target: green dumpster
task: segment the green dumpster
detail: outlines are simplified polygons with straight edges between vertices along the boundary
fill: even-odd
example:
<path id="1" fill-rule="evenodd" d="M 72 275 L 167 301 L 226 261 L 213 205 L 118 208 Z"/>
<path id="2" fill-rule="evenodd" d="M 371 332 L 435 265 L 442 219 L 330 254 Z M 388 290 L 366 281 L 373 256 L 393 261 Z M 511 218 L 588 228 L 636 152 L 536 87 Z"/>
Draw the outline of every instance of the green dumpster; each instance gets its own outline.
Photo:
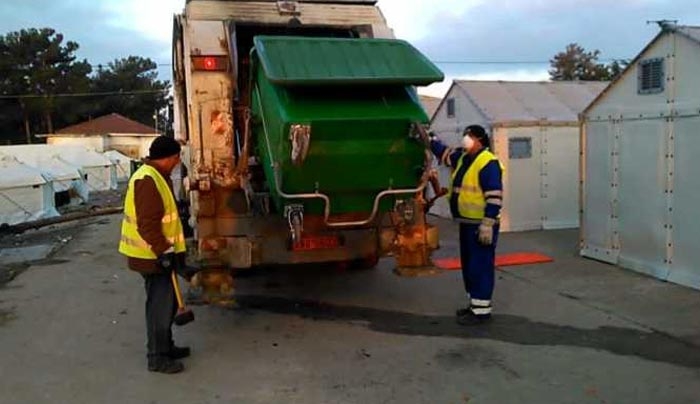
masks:
<path id="1" fill-rule="evenodd" d="M 443 74 L 417 50 L 405 41 L 382 39 L 352 39 L 256 36 L 251 54 L 253 84 L 251 98 L 254 140 L 265 171 L 273 201 L 280 213 L 286 204 L 303 203 L 305 212 L 321 214 L 325 207 L 322 199 L 295 199 L 295 195 L 323 194 L 329 198 L 330 214 L 372 211 L 376 196 L 383 191 L 393 189 L 411 189 L 417 187 L 425 167 L 425 146 L 412 129 L 414 124 L 426 124 L 429 119 L 421 105 L 414 87 L 443 80 Z M 392 200 L 388 198 L 380 204 L 380 212 L 392 208 Z"/>

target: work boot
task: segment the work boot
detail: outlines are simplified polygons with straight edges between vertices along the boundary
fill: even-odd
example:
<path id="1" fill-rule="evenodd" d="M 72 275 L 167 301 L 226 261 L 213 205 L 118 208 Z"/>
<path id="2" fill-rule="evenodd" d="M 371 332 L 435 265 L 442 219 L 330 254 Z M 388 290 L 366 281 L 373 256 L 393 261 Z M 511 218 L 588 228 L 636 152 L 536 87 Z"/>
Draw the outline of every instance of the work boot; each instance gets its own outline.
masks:
<path id="1" fill-rule="evenodd" d="M 475 325 L 479 325 L 487 323 L 491 320 L 491 314 L 478 315 L 474 314 L 471 310 L 467 310 L 466 314 L 457 317 L 456 321 L 461 325 L 470 326 Z"/>
<path id="2" fill-rule="evenodd" d="M 180 362 L 174 360 L 166 356 L 158 356 L 160 357 L 148 358 L 148 370 L 154 372 L 169 374 L 173 374 L 178 373 L 184 370 L 184 365 Z"/>
<path id="3" fill-rule="evenodd" d="M 456 316 L 459 317 L 465 316 L 471 312 L 470 307 L 471 306 L 467 306 L 467 307 L 456 310 Z"/>
<path id="4" fill-rule="evenodd" d="M 190 356 L 191 351 L 189 347 L 180 347 L 173 345 L 167 355 L 168 358 L 175 360 L 182 359 Z"/>

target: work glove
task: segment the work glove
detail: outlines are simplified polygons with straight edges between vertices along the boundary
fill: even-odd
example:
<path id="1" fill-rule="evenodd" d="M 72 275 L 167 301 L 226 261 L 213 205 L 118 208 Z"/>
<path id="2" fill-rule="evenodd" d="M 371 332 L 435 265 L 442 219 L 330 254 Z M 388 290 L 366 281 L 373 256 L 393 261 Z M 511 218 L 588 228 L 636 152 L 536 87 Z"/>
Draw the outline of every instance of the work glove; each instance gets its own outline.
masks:
<path id="1" fill-rule="evenodd" d="M 497 220 L 491 218 L 485 217 L 481 222 L 478 229 L 478 239 L 479 243 L 483 245 L 488 246 L 493 244 L 493 236 L 494 232 L 493 228 Z"/>
<path id="2" fill-rule="evenodd" d="M 175 269 L 177 265 L 176 256 L 175 252 L 173 247 L 168 248 L 168 249 L 158 256 L 157 261 L 158 265 L 165 271 L 170 271 Z"/>

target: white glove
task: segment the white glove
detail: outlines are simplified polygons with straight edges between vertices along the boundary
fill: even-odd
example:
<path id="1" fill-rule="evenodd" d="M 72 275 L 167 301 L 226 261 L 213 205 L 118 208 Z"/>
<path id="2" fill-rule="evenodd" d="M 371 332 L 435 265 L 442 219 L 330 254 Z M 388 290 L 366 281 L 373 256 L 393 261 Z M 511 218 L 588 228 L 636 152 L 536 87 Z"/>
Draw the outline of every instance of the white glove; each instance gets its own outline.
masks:
<path id="1" fill-rule="evenodd" d="M 493 244 L 493 227 L 497 221 L 491 218 L 485 217 L 479 226 L 478 231 L 478 241 L 483 245 L 488 246 Z"/>
<path id="2" fill-rule="evenodd" d="M 173 246 L 170 247 L 162 253 L 165 254 L 170 253 L 174 253 L 175 251 Z"/>

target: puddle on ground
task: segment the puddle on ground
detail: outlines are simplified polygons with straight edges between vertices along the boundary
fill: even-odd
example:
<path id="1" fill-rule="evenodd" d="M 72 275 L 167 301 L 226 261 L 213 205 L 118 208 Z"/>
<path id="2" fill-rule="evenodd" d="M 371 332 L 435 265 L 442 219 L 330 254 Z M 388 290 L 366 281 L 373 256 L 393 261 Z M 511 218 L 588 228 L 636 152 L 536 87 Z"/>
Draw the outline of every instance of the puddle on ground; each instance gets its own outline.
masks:
<path id="1" fill-rule="evenodd" d="M 393 334 L 418 336 L 492 340 L 522 345 L 539 346 L 566 346 L 595 349 L 609 352 L 618 355 L 629 356 L 691 368 L 700 368 L 700 347 L 681 339 L 660 332 L 608 326 L 591 329 L 584 329 L 568 326 L 534 321 L 524 317 L 503 314 L 494 316 L 489 324 L 477 326 L 462 326 L 456 323 L 453 316 L 432 316 L 362 307 L 336 305 L 320 302 L 276 297 L 247 295 L 237 296 L 238 310 L 259 310 L 279 314 L 287 314 L 320 321 L 331 321 L 360 324 L 374 331 Z"/>

